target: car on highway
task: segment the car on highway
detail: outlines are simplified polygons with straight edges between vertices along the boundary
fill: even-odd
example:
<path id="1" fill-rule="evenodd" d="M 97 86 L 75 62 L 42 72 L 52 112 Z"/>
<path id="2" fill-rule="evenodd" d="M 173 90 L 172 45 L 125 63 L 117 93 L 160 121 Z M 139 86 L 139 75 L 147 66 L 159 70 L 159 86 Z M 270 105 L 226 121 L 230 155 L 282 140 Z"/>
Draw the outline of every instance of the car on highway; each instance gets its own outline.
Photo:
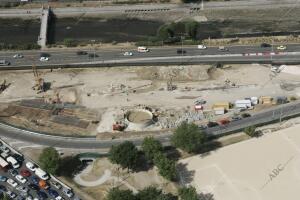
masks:
<path id="1" fill-rule="evenodd" d="M 145 53 L 150 51 L 149 50 L 147 47 L 141 46 L 139 47 L 138 47 L 137 51 L 141 53 Z"/>
<path id="2" fill-rule="evenodd" d="M 90 58 L 94 58 L 99 57 L 99 55 L 94 53 L 89 53 L 88 56 Z"/>
<path id="3" fill-rule="evenodd" d="M 177 51 L 177 54 L 186 54 L 186 50 L 182 49 L 177 49 L 176 53 Z"/>
<path id="4" fill-rule="evenodd" d="M 28 185 L 29 188 L 35 191 L 39 191 L 39 186 L 35 184 L 32 183 Z"/>
<path id="5" fill-rule="evenodd" d="M 21 175 L 16 175 L 15 177 L 18 182 L 19 180 L 19 182 L 24 184 L 24 183 L 28 182 L 26 181 L 28 180 Z"/>
<path id="6" fill-rule="evenodd" d="M 74 194 L 71 190 L 67 188 L 63 188 L 63 193 L 70 198 L 71 198 L 75 195 Z"/>
<path id="7" fill-rule="evenodd" d="M 20 174 L 24 177 L 30 177 L 31 175 L 31 174 L 28 170 L 24 169 L 23 168 L 20 172 Z"/>
<path id="8" fill-rule="evenodd" d="M 133 56 L 133 53 L 131 52 L 124 52 L 124 54 L 122 55 L 127 56 Z"/>
<path id="9" fill-rule="evenodd" d="M 62 185 L 55 181 L 51 180 L 50 179 L 50 184 L 54 187 L 59 190 L 62 188 Z"/>
<path id="10" fill-rule="evenodd" d="M 34 172 L 37 168 L 37 166 L 31 162 L 28 162 L 25 164 L 28 169 Z"/>
<path id="11" fill-rule="evenodd" d="M 204 45 L 198 45 L 198 49 L 203 50 L 204 50 L 208 48 Z"/>
<path id="12" fill-rule="evenodd" d="M 77 51 L 76 54 L 79 55 L 86 55 L 89 54 L 85 51 Z"/>
<path id="13" fill-rule="evenodd" d="M 18 59 L 18 58 L 22 58 L 25 57 L 21 54 L 15 54 L 13 57 L 13 58 Z"/>
<path id="14" fill-rule="evenodd" d="M 18 186 L 18 182 L 17 184 L 13 179 L 9 178 L 7 179 L 7 183 L 13 187 L 14 187 Z"/>
<path id="15" fill-rule="evenodd" d="M 29 189 L 27 187 L 23 186 L 19 185 L 21 186 L 16 187 L 16 191 L 17 190 L 23 193 L 28 193 Z"/>
<path id="16" fill-rule="evenodd" d="M 231 121 L 237 121 L 243 119 L 239 116 L 233 116 L 231 119 Z"/>
<path id="17" fill-rule="evenodd" d="M 47 199 L 48 197 L 46 193 L 42 191 L 38 191 L 37 194 L 40 200 L 41 199 Z"/>
<path id="18" fill-rule="evenodd" d="M 0 178 L 0 182 L 6 182 L 7 181 L 7 177 L 6 176 L 2 176 L 1 174 Z"/>
<path id="19" fill-rule="evenodd" d="M 45 61 L 49 61 L 49 58 L 47 57 L 40 57 L 40 61 L 45 62 Z"/>
<path id="20" fill-rule="evenodd" d="M 229 49 L 227 47 L 223 46 L 219 46 L 218 49 L 220 51 L 229 51 Z"/>
<path id="21" fill-rule="evenodd" d="M 286 47 L 287 46 L 281 45 L 277 47 L 277 50 L 286 50 L 288 48 Z"/>
<path id="22" fill-rule="evenodd" d="M 261 43 L 260 47 L 265 48 L 272 47 L 272 45 L 267 43 Z"/>
<path id="23" fill-rule="evenodd" d="M 4 145 L 0 146 L 0 150 L 6 153 L 9 153 L 10 151 L 10 150 L 7 146 L 3 144 Z"/>
<path id="24" fill-rule="evenodd" d="M 8 172 L 12 175 L 10 176 L 16 177 L 14 176 L 18 175 L 18 171 L 14 169 L 9 169 Z"/>
<path id="25" fill-rule="evenodd" d="M 207 125 L 207 127 L 214 127 L 220 125 L 216 122 L 209 121 Z"/>
<path id="26" fill-rule="evenodd" d="M 242 118 L 252 117 L 251 116 L 251 114 L 247 113 L 243 113 L 241 116 L 242 116 Z"/>
<path id="27" fill-rule="evenodd" d="M 6 66 L 10 65 L 10 62 L 6 60 L 0 60 L 0 66 Z"/>
<path id="28" fill-rule="evenodd" d="M 7 194 L 9 198 L 13 199 L 17 197 L 16 193 L 12 192 L 14 191 L 7 190 L 6 194 Z"/>

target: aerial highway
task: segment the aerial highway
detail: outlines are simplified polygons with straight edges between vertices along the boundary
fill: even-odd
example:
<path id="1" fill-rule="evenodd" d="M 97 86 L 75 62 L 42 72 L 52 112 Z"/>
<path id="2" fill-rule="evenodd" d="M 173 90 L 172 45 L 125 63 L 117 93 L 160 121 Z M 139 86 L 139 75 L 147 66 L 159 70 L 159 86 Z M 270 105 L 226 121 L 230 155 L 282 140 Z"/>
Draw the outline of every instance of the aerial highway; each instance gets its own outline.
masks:
<path id="1" fill-rule="evenodd" d="M 217 62 L 232 63 L 247 63 L 262 62 L 266 63 L 275 62 L 296 62 L 300 62 L 300 44 L 289 44 L 286 50 L 277 50 L 278 44 L 272 48 L 270 47 L 263 48 L 259 46 L 234 46 L 228 47 L 228 51 L 221 51 L 216 47 L 209 47 L 204 50 L 198 49 L 197 45 L 185 47 L 178 46 L 174 47 L 158 47 L 148 48 L 151 50 L 146 53 L 139 53 L 136 48 L 108 49 L 85 49 L 86 53 L 91 55 L 77 55 L 77 50 L 44 50 L 5 52 L 0 52 L 0 60 L 6 60 L 11 63 L 10 68 L 14 69 L 23 69 L 31 67 L 33 64 L 40 67 L 51 68 L 69 66 L 82 66 L 96 65 L 101 66 L 110 65 L 147 65 L 159 63 L 166 64 L 181 64 L 213 63 Z M 41 53 L 45 53 L 49 54 L 49 61 L 39 61 Z M 25 56 L 22 58 L 12 58 L 17 52 Z M 132 52 L 132 56 L 124 56 L 124 51 Z M 178 53 L 177 49 L 183 49 L 185 53 Z M 2 66 L 3 68 L 7 66 Z"/>
<path id="2" fill-rule="evenodd" d="M 12 127 L 8 125 L 0 123 L 0 135 L 6 137 L 29 142 L 42 145 L 49 146 L 65 148 L 84 149 L 98 149 L 107 150 L 113 145 L 121 143 L 124 139 L 102 140 L 96 139 L 96 137 L 83 138 L 69 137 L 57 136 L 53 136 L 46 134 L 41 134 L 36 132 L 32 132 Z M 217 136 L 241 130 L 248 126 L 255 125 L 259 125 L 276 121 L 280 121 L 286 118 L 295 116 L 300 115 L 300 101 L 296 101 L 291 103 L 285 104 L 270 108 L 266 110 L 261 111 L 255 114 L 250 117 L 246 118 L 236 121 L 231 122 L 225 126 L 219 126 L 208 128 L 205 130 L 209 136 Z M 163 134 L 158 135 L 157 138 L 165 145 L 170 144 L 171 131 Z M 134 142 L 136 145 L 140 145 L 143 139 L 141 136 L 136 138 L 129 138 L 125 139 Z"/>

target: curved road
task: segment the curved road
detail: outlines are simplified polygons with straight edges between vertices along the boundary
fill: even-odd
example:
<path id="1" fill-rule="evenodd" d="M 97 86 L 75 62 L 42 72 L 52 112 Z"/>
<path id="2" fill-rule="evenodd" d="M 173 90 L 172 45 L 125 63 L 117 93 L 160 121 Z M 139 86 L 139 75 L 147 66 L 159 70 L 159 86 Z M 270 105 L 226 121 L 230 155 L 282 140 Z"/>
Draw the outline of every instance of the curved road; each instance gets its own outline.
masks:
<path id="1" fill-rule="evenodd" d="M 95 138 L 79 138 L 65 137 L 45 135 L 27 131 L 11 127 L 0 123 L 0 135 L 11 138 L 23 141 L 27 141 L 33 143 L 49 146 L 66 148 L 87 149 L 107 149 L 116 144 L 121 143 L 125 139 L 103 140 L 99 140 Z M 272 122 L 278 120 L 286 118 L 300 115 L 300 101 L 290 103 L 286 104 L 277 106 L 273 108 L 267 109 L 256 114 L 251 117 L 243 119 L 239 121 L 232 122 L 225 126 L 221 126 L 209 128 L 205 130 L 208 134 L 212 136 L 216 136 L 235 131 L 240 130 L 248 126 L 255 125 Z M 168 145 L 170 141 L 171 132 L 156 136 L 164 145 Z M 141 143 L 143 138 L 127 138 L 139 146 Z"/>

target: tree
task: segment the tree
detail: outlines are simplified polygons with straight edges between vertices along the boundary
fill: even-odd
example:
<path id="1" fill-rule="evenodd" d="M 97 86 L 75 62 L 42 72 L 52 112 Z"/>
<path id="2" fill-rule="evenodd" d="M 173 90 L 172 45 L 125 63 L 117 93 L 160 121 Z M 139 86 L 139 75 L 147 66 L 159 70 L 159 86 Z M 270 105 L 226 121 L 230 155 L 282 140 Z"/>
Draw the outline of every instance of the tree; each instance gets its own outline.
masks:
<path id="1" fill-rule="evenodd" d="M 166 40 L 175 36 L 173 35 L 175 34 L 173 28 L 173 26 L 171 25 L 164 25 L 160 27 L 157 32 L 158 37 L 163 40 Z"/>
<path id="2" fill-rule="evenodd" d="M 145 154 L 146 158 L 150 161 L 153 161 L 155 154 L 162 152 L 163 148 L 161 143 L 157 140 L 152 137 L 145 137 L 142 144 L 142 149 Z"/>
<path id="3" fill-rule="evenodd" d="M 60 158 L 58 153 L 56 149 L 52 147 L 46 147 L 48 148 L 44 148 L 40 156 L 39 157 L 39 162 L 42 168 L 46 170 L 47 172 L 52 174 L 56 174 L 57 170 L 59 166 Z"/>
<path id="4" fill-rule="evenodd" d="M 78 42 L 73 39 L 67 38 L 66 39 L 65 38 L 63 42 L 66 47 L 75 47 L 79 44 L 76 43 Z"/>
<path id="5" fill-rule="evenodd" d="M 177 176 L 176 169 L 176 165 L 174 161 L 167 158 L 163 153 L 159 152 L 159 153 L 155 155 L 154 159 L 154 163 L 157 167 L 159 171 L 159 174 L 165 178 L 172 181 L 173 180 L 175 180 Z"/>
<path id="6" fill-rule="evenodd" d="M 157 187 L 151 186 L 139 191 L 139 193 L 137 195 L 137 199 L 140 200 L 175 200 L 177 199 L 174 195 L 170 194 L 164 194 L 162 191 L 162 190 L 155 188 Z"/>
<path id="7" fill-rule="evenodd" d="M 178 193 L 180 198 L 182 199 L 180 200 L 197 200 L 199 199 L 195 187 L 190 186 L 188 187 L 184 187 L 179 189 Z"/>
<path id="8" fill-rule="evenodd" d="M 198 126 L 194 124 L 189 124 L 185 122 L 178 126 L 177 128 L 172 136 L 171 141 L 174 146 L 182 149 L 190 153 L 193 152 L 197 152 L 206 140 L 206 136 L 204 132 L 198 128 Z"/>
<path id="9" fill-rule="evenodd" d="M 139 153 L 137 149 L 133 143 L 128 141 L 126 141 L 116 146 L 112 146 L 109 152 L 110 155 L 109 158 L 112 163 L 115 163 L 121 165 L 122 168 L 132 169 L 136 169 L 138 165 Z"/>
<path id="10" fill-rule="evenodd" d="M 197 35 L 199 23 L 195 21 L 189 21 L 191 22 L 186 22 L 185 25 L 185 31 L 188 36 L 194 40 L 197 39 Z"/>
<path id="11" fill-rule="evenodd" d="M 65 156 L 67 157 L 63 157 L 60 161 L 59 168 L 58 173 L 59 171 L 59 175 L 68 177 L 72 177 L 78 172 L 82 169 L 83 165 L 83 164 L 80 160 L 78 156 Z"/>
<path id="12" fill-rule="evenodd" d="M 259 136 L 260 132 L 258 131 L 256 131 L 256 127 L 254 126 L 248 126 L 250 127 L 246 127 L 244 130 L 244 131 L 247 135 L 251 137 L 255 137 Z"/>
<path id="13" fill-rule="evenodd" d="M 110 189 L 109 191 L 106 199 L 109 200 L 138 200 L 130 190 L 120 190 L 120 189 L 115 187 L 115 188 Z"/>

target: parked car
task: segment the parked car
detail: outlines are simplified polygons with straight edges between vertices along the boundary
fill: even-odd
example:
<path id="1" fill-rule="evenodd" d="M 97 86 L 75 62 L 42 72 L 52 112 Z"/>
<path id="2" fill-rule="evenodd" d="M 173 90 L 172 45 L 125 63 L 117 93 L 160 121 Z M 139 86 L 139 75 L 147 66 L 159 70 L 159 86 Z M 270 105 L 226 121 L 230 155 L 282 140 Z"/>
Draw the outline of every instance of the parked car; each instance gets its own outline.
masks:
<path id="1" fill-rule="evenodd" d="M 37 166 L 31 162 L 27 162 L 26 165 L 26 167 L 30 170 L 34 172 L 36 170 Z"/>
<path id="2" fill-rule="evenodd" d="M 48 197 L 46 193 L 41 191 L 38 191 L 37 194 L 40 200 L 41 199 L 47 199 Z"/>
<path id="3" fill-rule="evenodd" d="M 39 186 L 40 188 L 45 190 L 49 188 L 49 184 L 45 181 L 44 180 L 40 180 L 39 182 Z"/>
<path id="4" fill-rule="evenodd" d="M 18 182 L 19 180 L 19 182 L 24 184 L 24 183 L 28 182 L 26 181 L 28 180 L 21 175 L 16 175 L 15 177 Z"/>
<path id="5" fill-rule="evenodd" d="M 7 177 L 5 176 L 0 176 L 0 182 L 6 182 L 7 181 Z"/>
<path id="6" fill-rule="evenodd" d="M 273 46 L 267 43 L 261 43 L 260 47 L 261 46 L 263 48 L 271 47 Z"/>
<path id="7" fill-rule="evenodd" d="M 62 185 L 55 181 L 50 181 L 50 184 L 56 188 L 56 189 L 60 190 L 62 187 Z"/>
<path id="8" fill-rule="evenodd" d="M 54 199 L 57 200 L 64 200 L 64 198 L 60 196 L 58 196 Z"/>
<path id="9" fill-rule="evenodd" d="M 18 171 L 14 169 L 11 169 L 7 171 L 14 177 L 17 175 L 18 175 Z"/>
<path id="10" fill-rule="evenodd" d="M 25 160 L 24 159 L 23 155 L 19 154 L 13 154 L 12 157 L 16 159 L 16 160 L 21 163 Z"/>
<path id="11" fill-rule="evenodd" d="M 35 173 L 40 179 L 44 180 L 48 180 L 50 178 L 48 174 L 43 170 L 40 168 L 36 168 Z"/>
<path id="12" fill-rule="evenodd" d="M 18 182 L 17 184 L 13 179 L 9 178 L 7 179 L 7 183 L 13 187 L 14 187 L 18 186 Z"/>
<path id="13" fill-rule="evenodd" d="M 0 192 L 4 192 L 7 191 L 6 187 L 2 185 L 0 185 Z"/>
<path id="14" fill-rule="evenodd" d="M 186 54 L 186 50 L 182 49 L 177 49 L 177 54 Z"/>
<path id="15" fill-rule="evenodd" d="M 3 144 L 4 145 L 0 146 L 0 150 L 6 153 L 9 153 L 10 151 L 10 150 L 7 146 Z"/>
<path id="16" fill-rule="evenodd" d="M 13 192 L 9 190 L 5 193 L 9 196 L 9 198 L 13 199 L 17 197 L 17 195 Z"/>
<path id="17" fill-rule="evenodd" d="M 55 198 L 59 196 L 58 192 L 50 188 L 48 190 L 48 194 L 53 198 Z"/>
<path id="18" fill-rule="evenodd" d="M 31 174 L 28 170 L 24 169 L 20 171 L 20 174 L 24 177 L 30 177 L 31 175 Z"/>
<path id="19" fill-rule="evenodd" d="M 21 192 L 26 193 L 30 190 L 26 187 L 24 186 L 19 186 L 15 188 L 17 189 L 15 190 L 17 190 Z"/>
<path id="20" fill-rule="evenodd" d="M 36 185 L 38 185 L 40 180 L 38 177 L 34 176 L 32 176 L 31 179 L 32 183 Z"/>
<path id="21" fill-rule="evenodd" d="M 38 185 L 34 184 L 32 184 L 32 183 L 28 185 L 29 188 L 36 191 L 39 191 L 39 189 Z"/>
<path id="22" fill-rule="evenodd" d="M 124 54 L 122 55 L 127 56 L 132 56 L 134 54 L 131 52 L 124 52 Z"/>
<path id="23" fill-rule="evenodd" d="M 74 194 L 70 189 L 64 188 L 63 189 L 63 193 L 70 198 L 74 196 Z"/>
<path id="24" fill-rule="evenodd" d="M 15 54 L 13 57 L 13 58 L 18 59 L 18 58 L 22 58 L 25 57 L 21 54 Z"/>

